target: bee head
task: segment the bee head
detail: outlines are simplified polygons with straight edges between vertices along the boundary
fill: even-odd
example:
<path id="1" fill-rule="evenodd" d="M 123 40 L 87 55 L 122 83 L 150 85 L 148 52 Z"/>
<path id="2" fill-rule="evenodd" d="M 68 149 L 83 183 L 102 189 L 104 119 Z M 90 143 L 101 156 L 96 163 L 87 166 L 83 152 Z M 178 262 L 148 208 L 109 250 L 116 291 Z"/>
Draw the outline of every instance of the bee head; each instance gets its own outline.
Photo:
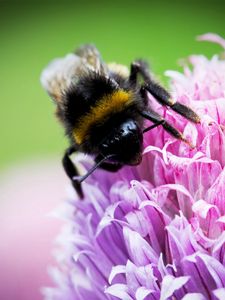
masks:
<path id="1" fill-rule="evenodd" d="M 100 146 L 100 151 L 104 156 L 113 155 L 114 158 L 112 160 L 123 164 L 132 165 L 136 165 L 140 163 L 142 158 L 143 136 L 142 132 L 137 123 L 133 120 L 127 120 L 113 129 L 106 137 L 103 141 Z"/>

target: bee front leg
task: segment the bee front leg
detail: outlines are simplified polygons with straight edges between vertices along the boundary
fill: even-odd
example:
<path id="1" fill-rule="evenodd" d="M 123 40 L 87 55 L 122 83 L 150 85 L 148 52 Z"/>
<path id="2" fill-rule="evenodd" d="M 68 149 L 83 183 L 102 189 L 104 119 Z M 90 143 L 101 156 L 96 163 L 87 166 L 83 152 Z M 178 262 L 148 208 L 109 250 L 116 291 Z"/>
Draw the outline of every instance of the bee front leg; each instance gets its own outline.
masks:
<path id="1" fill-rule="evenodd" d="M 187 140 L 179 130 L 174 127 L 169 123 L 161 116 L 156 112 L 153 110 L 149 108 L 147 109 L 149 110 L 140 112 L 140 115 L 142 115 L 142 117 L 154 123 L 155 124 L 151 126 L 144 129 L 143 132 L 144 133 L 160 125 L 172 136 L 176 138 L 181 140 L 187 144 L 192 148 L 194 147 L 191 142 Z"/>
<path id="2" fill-rule="evenodd" d="M 131 67 L 129 79 L 130 83 L 136 84 L 137 82 L 138 74 L 140 74 L 143 78 L 145 82 L 150 77 L 149 66 L 147 62 L 143 60 L 135 60 L 131 65 Z"/>
<path id="3" fill-rule="evenodd" d="M 104 170 L 112 172 L 116 172 L 122 168 L 123 166 L 122 164 L 118 163 L 103 162 L 99 165 L 99 169 L 100 168 Z M 100 158 L 98 155 L 95 159 L 95 161 L 97 164 L 100 160 Z"/>
<path id="4" fill-rule="evenodd" d="M 152 94 L 159 103 L 164 106 L 168 106 L 174 111 L 181 115 L 187 119 L 195 123 L 199 123 L 200 122 L 200 118 L 192 109 L 185 105 L 177 101 L 174 101 L 169 93 L 160 85 L 149 78 L 146 82 L 143 88 Z"/>
<path id="5" fill-rule="evenodd" d="M 81 187 L 81 183 L 86 179 L 98 168 L 102 168 L 109 171 L 114 172 L 121 168 L 122 166 L 121 164 L 117 163 L 114 164 L 106 162 L 109 159 L 115 156 L 116 155 L 109 155 L 105 157 L 101 155 L 98 155 L 95 159 L 95 164 L 88 170 L 86 174 L 82 175 L 79 175 L 77 169 L 71 160 L 69 156 L 74 152 L 77 151 L 72 147 L 71 147 L 66 150 L 63 160 L 63 165 L 66 172 L 68 176 L 71 180 L 74 187 L 81 199 L 82 198 L 84 197 L 83 192 Z"/>
<path id="6" fill-rule="evenodd" d="M 74 179 L 74 177 L 79 176 L 78 170 L 70 158 L 70 155 L 74 153 L 76 150 L 77 149 L 73 146 L 70 146 L 65 152 L 62 162 L 64 169 L 68 177 L 69 177 L 74 188 L 81 199 L 84 197 L 82 189 L 81 184 L 78 180 Z"/>
<path id="7" fill-rule="evenodd" d="M 151 75 L 149 69 L 148 63 L 143 60 L 138 60 L 134 62 L 133 62 L 131 66 L 131 71 L 130 76 L 129 78 L 130 82 L 136 84 L 137 82 L 137 78 L 138 74 L 140 74 L 144 80 L 144 84 L 141 88 L 141 94 L 142 94 L 146 91 L 147 91 L 152 94 L 159 103 L 164 106 L 168 106 L 173 110 L 187 119 L 195 123 L 199 123 L 200 122 L 200 118 L 192 109 L 185 105 L 179 102 L 174 101 L 168 91 L 159 84 L 153 80 Z"/>

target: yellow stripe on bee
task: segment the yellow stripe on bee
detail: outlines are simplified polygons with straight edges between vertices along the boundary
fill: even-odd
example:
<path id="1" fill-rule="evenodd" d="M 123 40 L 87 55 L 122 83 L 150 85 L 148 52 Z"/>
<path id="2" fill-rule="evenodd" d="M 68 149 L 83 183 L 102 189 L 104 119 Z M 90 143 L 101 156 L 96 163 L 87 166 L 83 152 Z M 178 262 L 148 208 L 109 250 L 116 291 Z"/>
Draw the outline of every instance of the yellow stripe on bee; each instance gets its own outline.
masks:
<path id="1" fill-rule="evenodd" d="M 111 94 L 106 95 L 101 98 L 96 104 L 96 105 L 91 107 L 90 111 L 79 119 L 78 123 L 74 129 L 73 134 L 75 140 L 77 144 L 81 144 L 85 139 L 88 135 L 90 129 L 93 125 L 101 123 L 112 113 L 117 113 L 122 111 L 133 102 L 132 93 L 122 90 L 118 90 Z"/>

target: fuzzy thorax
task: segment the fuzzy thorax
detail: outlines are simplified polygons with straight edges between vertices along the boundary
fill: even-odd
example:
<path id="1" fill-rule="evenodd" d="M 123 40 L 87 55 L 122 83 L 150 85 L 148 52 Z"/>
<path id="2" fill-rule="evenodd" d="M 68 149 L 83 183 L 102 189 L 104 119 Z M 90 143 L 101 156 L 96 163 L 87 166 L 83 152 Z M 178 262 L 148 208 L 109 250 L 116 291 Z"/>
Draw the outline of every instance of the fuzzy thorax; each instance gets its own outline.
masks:
<path id="1" fill-rule="evenodd" d="M 104 121 L 108 119 L 111 115 L 121 112 L 129 106 L 133 101 L 133 97 L 132 93 L 124 90 L 118 90 L 110 94 L 104 96 L 97 101 L 96 105 L 91 107 L 88 113 L 80 117 L 73 131 L 73 136 L 77 144 L 82 144 L 89 133 L 92 126 L 104 123 Z"/>

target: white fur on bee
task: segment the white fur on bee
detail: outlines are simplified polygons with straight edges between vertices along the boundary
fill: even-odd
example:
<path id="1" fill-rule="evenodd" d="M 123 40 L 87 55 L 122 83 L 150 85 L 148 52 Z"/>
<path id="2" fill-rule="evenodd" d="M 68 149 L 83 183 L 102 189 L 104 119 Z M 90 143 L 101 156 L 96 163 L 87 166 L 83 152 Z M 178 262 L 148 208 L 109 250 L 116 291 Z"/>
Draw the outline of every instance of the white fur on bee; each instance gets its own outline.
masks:
<path id="1" fill-rule="evenodd" d="M 41 83 L 44 88 L 56 101 L 60 101 L 63 92 L 68 89 L 72 82 L 77 79 L 75 75 L 78 71 L 78 69 L 86 69 L 85 65 L 85 61 L 80 57 L 72 53 L 71 53 L 66 55 L 66 56 L 62 58 L 58 58 L 51 61 L 43 71 L 40 79 Z"/>

